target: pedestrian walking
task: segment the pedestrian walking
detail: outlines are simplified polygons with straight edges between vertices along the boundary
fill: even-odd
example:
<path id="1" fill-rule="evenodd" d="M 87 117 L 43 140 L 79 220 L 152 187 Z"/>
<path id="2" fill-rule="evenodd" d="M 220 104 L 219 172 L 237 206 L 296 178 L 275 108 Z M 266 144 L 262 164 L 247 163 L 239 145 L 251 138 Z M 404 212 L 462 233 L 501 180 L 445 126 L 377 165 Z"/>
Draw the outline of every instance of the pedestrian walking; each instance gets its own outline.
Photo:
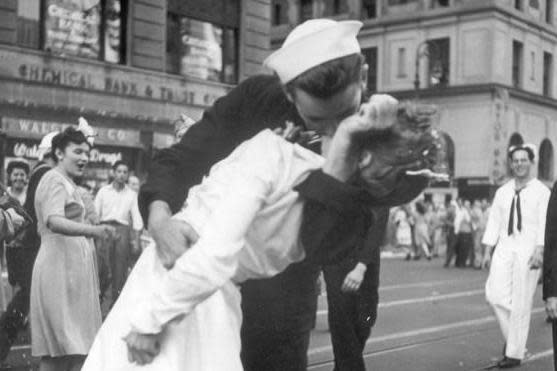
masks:
<path id="1" fill-rule="evenodd" d="M 132 251 L 141 245 L 139 239 L 143 224 L 138 208 L 137 193 L 127 185 L 129 172 L 129 165 L 122 161 L 117 161 L 113 166 L 114 180 L 99 190 L 95 198 L 95 208 L 101 224 L 112 226 L 116 232 L 113 239 L 96 241 L 96 244 L 100 262 L 99 266 L 109 267 L 110 275 L 111 296 L 110 303 L 114 303 L 125 283 L 131 262 Z M 101 294 L 103 296 L 108 285 L 106 274 L 101 277 Z M 103 268 L 100 272 L 105 272 L 107 268 Z"/>
<path id="2" fill-rule="evenodd" d="M 467 200 L 458 199 L 457 204 L 455 218 L 455 225 L 456 243 L 455 247 L 456 253 L 456 257 L 455 266 L 461 268 L 466 267 L 470 257 L 470 252 L 473 247 L 473 235 L 472 237 L 473 230 L 472 221 L 470 213 L 470 202 Z"/>
<path id="3" fill-rule="evenodd" d="M 445 202 L 445 207 L 446 211 L 444 217 L 443 223 L 444 227 L 444 233 L 446 237 L 446 254 L 444 266 L 445 268 L 449 268 L 451 264 L 454 256 L 456 258 L 456 250 L 457 240 L 455 230 L 455 225 L 456 211 L 458 206 L 457 203 L 449 198 Z"/>
<path id="4" fill-rule="evenodd" d="M 486 297 L 494 312 L 499 323 L 505 343 L 504 356 L 498 363 L 499 368 L 509 368 L 518 366 L 524 358 L 534 294 L 537 285 L 543 258 L 544 236 L 546 221 L 546 212 L 550 193 L 548 188 L 534 177 L 531 168 L 536 154 L 532 145 L 511 146 L 508 152 L 513 178 L 498 189 L 495 196 L 482 242 L 487 246 L 483 264 L 490 263 L 490 270 L 486 285 Z M 490 259 L 494 247 L 493 257 Z"/>
<path id="5" fill-rule="evenodd" d="M 413 214 L 415 215 L 414 220 L 414 234 L 415 256 L 418 260 L 422 254 L 429 260 L 431 260 L 431 254 L 429 250 L 429 246 L 431 245 L 430 233 L 429 228 L 429 224 L 426 218 L 426 206 L 421 202 L 416 202 L 415 205 L 416 212 Z"/>
<path id="6" fill-rule="evenodd" d="M 396 244 L 397 248 L 403 251 L 406 255 L 406 260 L 410 260 L 413 257 L 412 248 L 413 241 L 412 236 L 412 231 L 410 223 L 409 216 L 408 207 L 405 205 L 397 208 L 394 215 L 395 233 Z"/>
<path id="7" fill-rule="evenodd" d="M 329 132 L 345 117 L 357 111 L 364 95 L 367 78 L 366 69 L 356 37 L 361 22 L 314 19 L 297 26 L 286 39 L 282 48 L 268 60 L 268 65 L 277 73 L 273 76 L 259 75 L 246 79 L 208 109 L 199 121 L 188 130 L 180 142 L 170 148 L 158 152 L 147 180 L 140 192 L 140 208 L 165 266 L 171 266 L 177 257 L 188 247 L 194 233 L 188 224 L 170 219 L 171 215 L 182 208 L 187 191 L 201 180 L 211 165 L 225 157 L 238 145 L 266 128 L 277 129 L 291 123 L 300 128 L 314 130 L 321 134 Z M 339 164 L 349 166 L 333 166 L 314 171 L 298 185 L 297 189 L 305 204 L 300 234 L 308 258 L 291 266 L 273 278 L 247 281 L 242 284 L 242 359 L 245 370 L 294 371 L 306 369 L 310 332 L 314 324 L 317 304 L 316 280 L 319 274 L 319 263 L 329 261 L 360 244 L 362 237 L 369 226 L 366 210 L 361 208 L 361 189 L 346 183 L 355 170 L 353 157 L 343 159 Z M 376 204 L 391 205 L 412 200 L 425 185 L 424 179 L 402 177 L 402 184 L 389 193 L 377 197 Z M 307 36 L 299 39 L 300 32 Z"/>
<path id="8" fill-rule="evenodd" d="M 83 202 L 76 188 L 75 179 L 82 177 L 88 158 L 90 147 L 84 134 L 71 126 L 52 139 L 52 149 L 57 165 L 42 177 L 36 190 L 35 203 L 38 231 L 41 238 L 41 244 L 33 269 L 31 290 L 30 318 L 32 337 L 32 355 L 41 358 L 40 369 L 47 371 L 79 370 L 84 359 L 101 324 L 97 274 L 95 268 L 95 252 L 91 244 L 87 242 L 86 237 L 107 238 L 113 234 L 113 228 L 108 226 L 92 226 L 83 222 L 85 212 Z"/>

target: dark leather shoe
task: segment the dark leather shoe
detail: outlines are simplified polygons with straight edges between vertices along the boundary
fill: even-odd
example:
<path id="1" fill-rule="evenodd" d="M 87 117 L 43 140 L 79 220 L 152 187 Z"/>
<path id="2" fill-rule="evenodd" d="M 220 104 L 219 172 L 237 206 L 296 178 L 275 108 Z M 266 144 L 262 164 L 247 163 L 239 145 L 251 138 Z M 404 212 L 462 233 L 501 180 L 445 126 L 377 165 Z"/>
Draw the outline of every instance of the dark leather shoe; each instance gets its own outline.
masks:
<path id="1" fill-rule="evenodd" d="M 512 368 L 520 366 L 522 360 L 504 356 L 504 358 L 497 363 L 497 367 L 502 368 L 500 369 Z"/>

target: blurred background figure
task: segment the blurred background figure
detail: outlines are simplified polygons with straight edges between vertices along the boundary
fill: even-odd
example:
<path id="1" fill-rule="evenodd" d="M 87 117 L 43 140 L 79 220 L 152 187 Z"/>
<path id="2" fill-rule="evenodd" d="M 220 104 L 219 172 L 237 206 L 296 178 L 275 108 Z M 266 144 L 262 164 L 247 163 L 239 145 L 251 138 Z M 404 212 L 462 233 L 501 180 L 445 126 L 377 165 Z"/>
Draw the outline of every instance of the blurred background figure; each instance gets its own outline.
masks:
<path id="1" fill-rule="evenodd" d="M 179 119 L 174 122 L 175 143 L 176 143 L 180 142 L 182 138 L 190 127 L 194 125 L 196 121 L 184 114 L 181 114 Z"/>
<path id="2" fill-rule="evenodd" d="M 456 215 L 457 203 L 449 198 L 445 199 L 445 210 L 444 217 L 442 221 L 444 232 L 446 239 L 446 255 L 444 267 L 449 268 L 452 262 L 453 257 L 455 257 L 456 253 L 456 245 L 455 220 Z"/>
<path id="3" fill-rule="evenodd" d="M 132 262 L 132 251 L 138 250 L 140 245 L 139 237 L 144 224 L 139 213 L 137 198 L 137 193 L 128 186 L 129 165 L 122 161 L 117 161 L 113 166 L 114 178 L 113 182 L 101 188 L 95 197 L 95 208 L 101 224 L 112 226 L 117 230 L 114 238 L 97 242 L 97 252 L 102 263 L 110 266 L 110 283 L 106 282 L 106 277 L 101 277 L 101 296 L 103 296 L 109 285 L 111 286 L 111 293 L 110 304 L 114 303 L 125 283 L 129 268 Z"/>
<path id="4" fill-rule="evenodd" d="M 394 214 L 395 236 L 396 244 L 397 248 L 402 251 L 406 253 L 406 259 L 409 260 L 412 258 L 412 231 L 410 221 L 410 217 L 407 206 L 405 205 L 396 208 Z"/>
<path id="5" fill-rule="evenodd" d="M 472 234 L 473 230 L 470 212 L 470 201 L 459 199 L 457 201 L 455 220 L 456 248 L 456 259 L 455 266 L 461 268 L 466 267 L 470 255 L 470 251 L 473 246 L 473 239 Z"/>
<path id="6" fill-rule="evenodd" d="M 129 188 L 138 193 L 141 185 L 141 183 L 138 177 L 134 175 L 130 175 L 128 180 L 128 184 Z"/>
<path id="7" fill-rule="evenodd" d="M 429 260 L 431 260 L 431 255 L 429 249 L 431 243 L 428 220 L 426 218 L 426 212 L 427 212 L 425 204 L 419 201 L 415 203 L 415 208 L 416 210 L 414 220 L 414 257 L 416 260 L 420 259 L 422 254 Z"/>
<path id="8" fill-rule="evenodd" d="M 19 204 L 24 205 L 27 192 L 27 185 L 30 168 L 26 162 L 18 160 L 10 161 L 7 167 L 8 185 L 8 191 L 11 196 L 17 199 L 21 203 Z"/>

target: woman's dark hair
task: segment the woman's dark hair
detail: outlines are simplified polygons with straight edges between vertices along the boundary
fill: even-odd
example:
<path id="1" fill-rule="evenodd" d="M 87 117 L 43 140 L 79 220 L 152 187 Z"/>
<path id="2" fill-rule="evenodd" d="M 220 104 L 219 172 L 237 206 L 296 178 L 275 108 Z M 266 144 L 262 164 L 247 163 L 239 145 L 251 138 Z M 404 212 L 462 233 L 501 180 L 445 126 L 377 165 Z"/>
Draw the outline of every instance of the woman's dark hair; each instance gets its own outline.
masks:
<path id="1" fill-rule="evenodd" d="M 55 154 L 57 149 L 64 152 L 70 143 L 78 144 L 86 143 L 89 145 L 85 136 L 82 132 L 70 126 L 60 133 L 55 136 L 52 140 L 52 147 L 51 151 L 52 157 L 56 162 L 58 160 Z"/>
<path id="2" fill-rule="evenodd" d="M 30 169 L 29 165 L 25 162 L 17 160 L 10 162 L 7 167 L 7 173 L 9 177 L 13 171 L 13 170 L 17 169 L 21 169 L 28 175 L 30 171 Z"/>
<path id="3" fill-rule="evenodd" d="M 426 208 L 424 204 L 420 202 L 416 202 L 415 206 L 416 210 L 419 214 L 424 215 L 426 212 Z"/>
<path id="4" fill-rule="evenodd" d="M 295 90 L 300 89 L 312 96 L 323 99 L 328 98 L 342 91 L 353 83 L 360 81 L 362 65 L 364 64 L 364 58 L 362 54 L 358 53 L 335 59 L 312 68 L 305 72 L 286 84 L 286 91 L 293 96 L 295 96 Z"/>

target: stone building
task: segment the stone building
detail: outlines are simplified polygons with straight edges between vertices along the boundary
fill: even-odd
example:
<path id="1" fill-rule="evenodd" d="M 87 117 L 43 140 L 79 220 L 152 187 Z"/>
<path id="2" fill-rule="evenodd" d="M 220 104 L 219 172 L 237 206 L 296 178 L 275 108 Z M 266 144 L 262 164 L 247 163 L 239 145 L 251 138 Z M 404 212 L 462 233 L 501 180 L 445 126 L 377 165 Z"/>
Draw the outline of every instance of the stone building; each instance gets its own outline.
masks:
<path id="1" fill-rule="evenodd" d="M 371 91 L 387 92 L 401 98 L 416 99 L 437 104 L 440 108 L 440 126 L 448 135 L 448 141 L 453 149 L 451 157 L 452 184 L 464 198 L 476 198 L 488 196 L 508 176 L 506 154 L 508 146 L 522 141 L 536 144 L 538 152 L 536 169 L 538 177 L 549 184 L 553 181 L 557 165 L 554 160 L 554 142 L 557 138 L 557 92 L 554 57 L 557 53 L 557 17 L 553 0 L 290 0 L 274 0 L 271 5 L 272 35 L 271 46 L 278 47 L 292 26 L 306 19 L 317 17 L 331 17 L 335 19 L 361 19 L 364 25 L 359 38 L 370 69 L 368 85 Z"/>
<path id="2" fill-rule="evenodd" d="M 15 157 L 23 157 L 33 164 L 36 160 L 38 140 L 45 134 L 75 123 L 80 115 L 99 131 L 98 144 L 93 151 L 88 175 L 97 186 L 108 180 L 110 164 L 119 158 L 128 161 L 137 173 L 144 176 L 152 151 L 170 145 L 173 139 L 173 123 L 182 113 L 198 119 L 203 110 L 247 76 L 261 71 L 261 63 L 269 48 L 270 16 L 270 0 L 1 0 L 0 5 L 0 119 L 3 136 L 1 151 L 4 166 Z"/>

